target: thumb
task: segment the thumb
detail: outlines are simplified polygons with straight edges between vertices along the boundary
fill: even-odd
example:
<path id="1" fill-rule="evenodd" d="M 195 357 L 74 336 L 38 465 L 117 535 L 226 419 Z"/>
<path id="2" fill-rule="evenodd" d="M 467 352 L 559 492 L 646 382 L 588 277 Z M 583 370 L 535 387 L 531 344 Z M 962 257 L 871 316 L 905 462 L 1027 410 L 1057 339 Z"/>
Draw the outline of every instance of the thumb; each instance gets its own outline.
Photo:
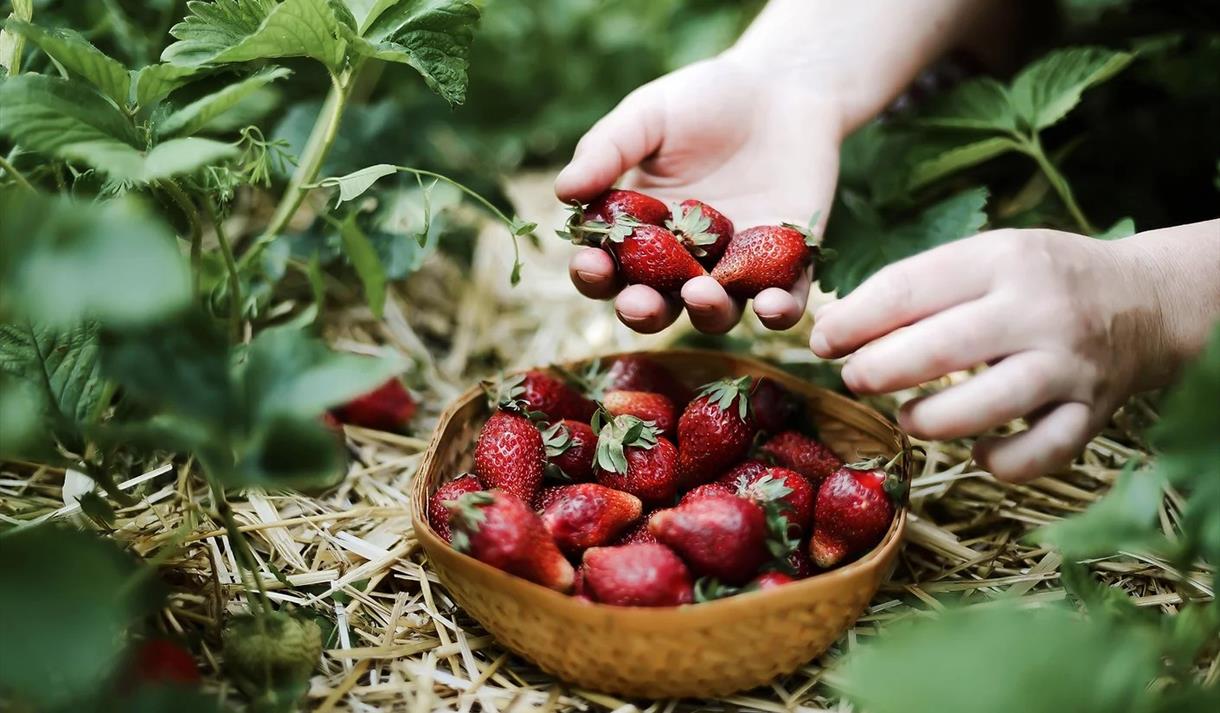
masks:
<path id="1" fill-rule="evenodd" d="M 661 146 L 663 131 L 663 91 L 654 81 L 637 89 L 622 100 L 617 107 L 595 124 L 578 143 L 572 159 L 556 178 L 555 187 L 556 196 L 565 202 L 573 200 L 587 201 L 609 188 L 627 171 L 637 165 Z"/>

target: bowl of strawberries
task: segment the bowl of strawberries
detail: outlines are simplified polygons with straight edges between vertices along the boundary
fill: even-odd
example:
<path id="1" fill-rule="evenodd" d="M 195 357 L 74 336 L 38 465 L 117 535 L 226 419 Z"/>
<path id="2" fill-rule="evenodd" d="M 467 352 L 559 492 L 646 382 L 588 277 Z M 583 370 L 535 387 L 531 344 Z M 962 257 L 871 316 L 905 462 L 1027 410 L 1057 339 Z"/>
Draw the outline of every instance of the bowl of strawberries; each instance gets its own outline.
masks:
<path id="1" fill-rule="evenodd" d="M 611 355 L 594 362 L 533 369 L 466 392 L 444 413 L 414 482 L 412 499 L 415 533 L 436 573 L 460 606 L 506 646 L 557 677 L 586 689 L 647 698 L 724 695 L 760 685 L 802 666 L 828 648 L 858 618 L 894 564 L 904 529 L 910 443 L 902 432 L 875 410 L 756 360 L 715 351 L 677 350 Z"/>

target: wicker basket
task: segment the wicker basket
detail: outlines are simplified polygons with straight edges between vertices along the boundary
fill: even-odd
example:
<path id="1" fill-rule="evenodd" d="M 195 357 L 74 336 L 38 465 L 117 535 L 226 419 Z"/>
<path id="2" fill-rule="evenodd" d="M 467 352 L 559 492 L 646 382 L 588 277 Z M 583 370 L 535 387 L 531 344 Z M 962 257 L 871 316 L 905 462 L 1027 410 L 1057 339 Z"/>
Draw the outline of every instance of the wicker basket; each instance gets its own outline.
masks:
<path id="1" fill-rule="evenodd" d="M 892 568 L 905 527 L 905 512 L 900 511 L 886 536 L 873 551 L 846 566 L 772 590 L 751 593 L 697 605 L 662 609 L 629 608 L 592 604 L 567 597 L 484 564 L 449 547 L 427 524 L 427 498 L 444 482 L 470 467 L 474 440 L 488 412 L 483 393 L 475 387 L 463 395 L 444 413 L 412 488 L 414 530 L 432 565 L 457 602 L 504 645 L 552 674 L 581 688 L 632 697 L 721 696 L 764 684 L 803 665 L 826 650 L 857 619 Z M 669 351 L 646 354 L 694 386 L 728 376 L 752 375 L 770 377 L 803 398 L 820 438 L 848 460 L 874 455 L 891 456 L 910 447 L 906 436 L 876 411 L 837 394 L 809 384 L 764 363 L 716 351 Z"/>

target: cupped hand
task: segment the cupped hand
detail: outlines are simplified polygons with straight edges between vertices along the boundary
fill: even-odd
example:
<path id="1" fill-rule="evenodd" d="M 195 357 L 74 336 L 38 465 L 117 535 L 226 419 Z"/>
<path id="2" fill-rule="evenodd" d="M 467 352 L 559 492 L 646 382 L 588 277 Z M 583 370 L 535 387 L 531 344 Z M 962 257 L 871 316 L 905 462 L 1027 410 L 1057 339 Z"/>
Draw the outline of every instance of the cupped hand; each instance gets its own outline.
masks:
<path id="1" fill-rule="evenodd" d="M 824 359 L 851 355 L 841 371 L 845 384 L 859 395 L 892 392 L 983 364 L 991 366 L 961 383 L 902 405 L 900 425 L 918 438 L 944 440 L 977 434 L 1024 416 L 1030 428 L 1003 438 L 981 437 L 973 448 L 977 460 L 999 478 L 1016 481 L 1028 480 L 1070 462 L 1134 391 L 1161 383 L 1171 360 L 1164 355 L 1161 308 L 1150 267 L 1122 242 L 1109 242 L 1050 230 L 997 230 L 934 249 L 884 268 L 842 300 L 822 307 L 815 316 L 810 348 Z"/>
<path id="2" fill-rule="evenodd" d="M 643 191 L 673 205 L 687 198 L 701 199 L 729 217 L 738 230 L 756 225 L 789 222 L 805 226 L 816 211 L 824 222 L 834 192 L 842 123 L 830 95 L 727 54 L 686 67 L 643 86 L 629 95 L 582 138 L 569 165 L 559 174 L 554 188 L 561 201 L 589 201 L 623 177 L 622 187 Z M 666 296 L 641 284 L 623 288 L 616 275 L 613 258 L 598 248 L 584 248 L 570 261 L 570 275 L 579 292 L 594 299 L 615 299 L 616 312 L 625 324 L 640 332 L 656 332 L 671 324 L 685 307 L 695 328 L 712 334 L 728 331 L 741 317 L 744 305 L 730 297 L 714 279 L 704 276 L 688 281 L 678 296 Z M 803 315 L 811 278 L 807 273 L 791 290 L 767 289 L 753 299 L 753 308 L 763 323 L 774 330 L 792 327 Z"/>

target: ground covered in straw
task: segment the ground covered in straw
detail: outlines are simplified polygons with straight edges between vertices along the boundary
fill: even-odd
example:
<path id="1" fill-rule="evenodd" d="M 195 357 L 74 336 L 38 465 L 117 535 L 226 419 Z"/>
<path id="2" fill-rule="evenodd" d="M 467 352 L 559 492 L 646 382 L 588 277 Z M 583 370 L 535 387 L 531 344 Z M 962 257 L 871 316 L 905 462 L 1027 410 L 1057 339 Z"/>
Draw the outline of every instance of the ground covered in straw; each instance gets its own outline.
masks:
<path id="1" fill-rule="evenodd" d="M 438 413 L 462 390 L 493 371 L 634 348 L 663 348 L 683 336 L 679 327 L 656 337 L 636 336 L 618 325 L 609 306 L 580 299 L 566 280 L 566 245 L 550 236 L 543 220 L 544 249 L 527 251 L 524 281 L 516 290 L 507 286 L 511 249 L 501 227 L 490 226 L 478 237 L 473 268 L 467 272 L 439 257 L 390 295 L 384 320 L 375 321 L 364 307 L 341 308 L 329 316 L 328 338 L 339 347 L 369 352 L 388 347 L 416 360 L 424 407 L 411 437 L 347 428 L 353 459 L 347 479 L 338 488 L 320 495 L 252 493 L 234 503 L 239 522 L 251 533 L 272 599 L 312 611 L 333 623 L 334 631 L 306 702 L 315 711 L 544 710 L 846 710 L 830 686 L 835 658 L 896 620 L 933 615 L 949 601 L 979 605 L 1014 597 L 1032 606 L 1063 599 L 1057 555 L 1022 541 L 1033 528 L 1082 511 L 1105 494 L 1126 460 L 1142 451 L 1125 423 L 1149 417 L 1136 403 L 1065 472 L 1024 485 L 1001 484 L 977 468 L 970 458 L 970 441 L 924 443 L 911 492 L 912 525 L 896 571 L 855 626 L 826 656 L 770 686 L 719 701 L 631 702 L 566 687 L 503 649 L 458 609 L 431 571 L 412 534 L 408 508 L 409 486 Z M 225 686 L 216 653 L 223 616 L 245 608 L 233 553 L 218 523 L 196 504 L 209 502 L 188 464 L 167 461 L 126 487 L 142 496 L 139 505 L 120 511 L 114 535 L 145 554 L 172 540 L 182 542 L 181 555 L 162 564 L 173 589 L 164 625 L 203 643 L 205 675 L 218 686 Z M 1206 570 L 1179 574 L 1155 559 L 1125 555 L 1089 564 L 1106 583 L 1122 588 L 1143 606 L 1173 610 L 1186 598 L 1213 597 Z M 65 473 L 7 465 L 0 477 L 0 512 L 9 512 L 17 499 L 69 519 L 77 510 L 65 504 Z M 803 344 L 808 325 L 775 335 L 747 322 L 734 336 L 753 342 L 753 353 L 785 365 L 814 362 Z M 549 176 L 523 177 L 514 187 L 522 216 L 562 218 L 549 195 Z M 879 400 L 874 405 L 891 414 L 897 401 Z M 1172 512 L 1161 516 L 1166 532 L 1175 527 Z M 1217 677 L 1217 661 L 1210 662 L 1209 678 Z M 67 477 L 69 496 L 76 479 Z"/>

